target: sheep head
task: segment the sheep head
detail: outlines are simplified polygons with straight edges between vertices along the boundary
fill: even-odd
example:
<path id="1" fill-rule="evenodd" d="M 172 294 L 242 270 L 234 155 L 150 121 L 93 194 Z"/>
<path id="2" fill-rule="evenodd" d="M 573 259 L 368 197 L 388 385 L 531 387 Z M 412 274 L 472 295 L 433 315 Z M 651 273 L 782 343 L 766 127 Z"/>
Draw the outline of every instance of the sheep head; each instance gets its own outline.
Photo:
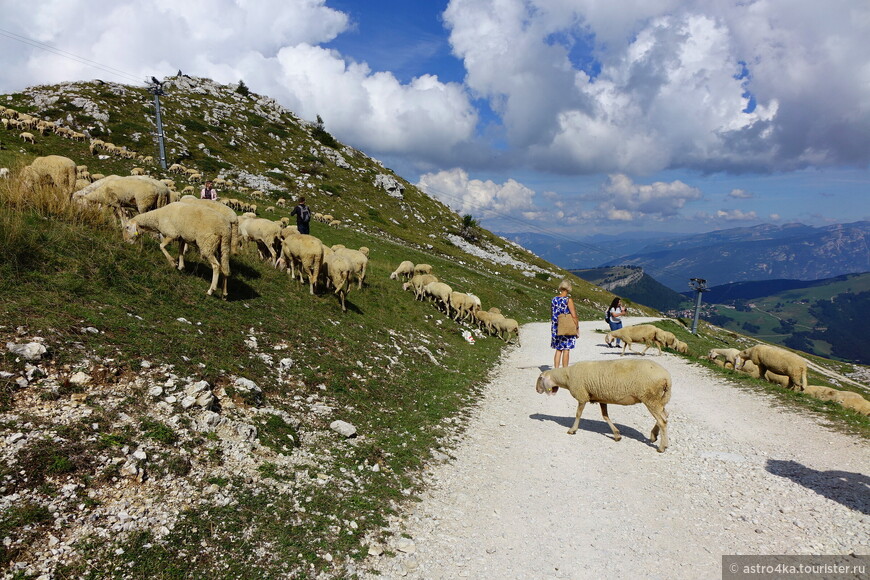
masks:
<path id="1" fill-rule="evenodd" d="M 123 227 L 123 239 L 129 243 L 133 243 L 140 232 L 139 231 L 138 224 L 131 218 Z"/>
<path id="2" fill-rule="evenodd" d="M 536 384 L 536 391 L 540 394 L 546 393 L 547 395 L 552 396 L 558 393 L 559 387 L 548 373 L 544 371 L 538 378 Z"/>

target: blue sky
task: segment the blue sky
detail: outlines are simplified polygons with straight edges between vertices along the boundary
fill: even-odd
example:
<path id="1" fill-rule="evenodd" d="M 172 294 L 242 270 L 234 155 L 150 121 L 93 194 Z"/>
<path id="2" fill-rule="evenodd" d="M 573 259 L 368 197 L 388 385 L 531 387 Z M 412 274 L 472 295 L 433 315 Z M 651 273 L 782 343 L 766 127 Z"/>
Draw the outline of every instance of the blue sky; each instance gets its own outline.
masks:
<path id="1" fill-rule="evenodd" d="M 813 226 L 870 219 L 870 4 L 864 0 L 764 0 L 707 2 L 703 0 L 415 0 L 203 0 L 180 3 L 173 0 L 78 0 L 21 2 L 0 0 L 1 92 L 14 92 L 31 85 L 97 78 L 134 84 L 150 77 L 184 72 L 229 83 L 243 79 L 253 91 L 271 96 L 307 120 L 320 115 L 336 138 L 368 153 L 462 214 L 471 213 L 492 230 L 550 232 L 570 237 L 629 231 L 698 232 L 764 223 L 804 222 Z"/>

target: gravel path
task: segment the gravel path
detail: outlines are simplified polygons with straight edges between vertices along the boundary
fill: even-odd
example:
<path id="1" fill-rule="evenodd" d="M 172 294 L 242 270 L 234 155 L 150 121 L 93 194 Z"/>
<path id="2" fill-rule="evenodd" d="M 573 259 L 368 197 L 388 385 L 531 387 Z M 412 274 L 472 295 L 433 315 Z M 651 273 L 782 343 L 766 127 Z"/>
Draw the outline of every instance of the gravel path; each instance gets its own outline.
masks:
<path id="1" fill-rule="evenodd" d="M 430 489 L 392 524 L 393 538 L 387 549 L 397 554 L 370 557 L 384 578 L 517 578 L 720 578 L 722 554 L 870 554 L 870 445 L 826 428 L 817 416 L 780 407 L 772 397 L 739 390 L 706 369 L 667 353 L 658 357 L 654 348 L 646 354 L 673 374 L 673 395 L 668 406 L 670 447 L 661 455 L 647 439 L 654 420 L 642 405 L 609 407 L 610 416 L 624 437 L 616 443 L 596 404 L 587 406 L 577 435 L 567 436 L 577 405 L 565 389 L 552 397 L 537 394 L 533 387 L 538 373 L 552 364 L 548 322 L 525 325 L 521 332 L 522 346 L 507 353 L 480 403 L 473 423 L 453 452 L 453 460 L 433 466 L 426 475 Z M 571 361 L 616 359 L 619 351 L 604 346 L 603 323 L 581 322 L 581 335 Z"/>

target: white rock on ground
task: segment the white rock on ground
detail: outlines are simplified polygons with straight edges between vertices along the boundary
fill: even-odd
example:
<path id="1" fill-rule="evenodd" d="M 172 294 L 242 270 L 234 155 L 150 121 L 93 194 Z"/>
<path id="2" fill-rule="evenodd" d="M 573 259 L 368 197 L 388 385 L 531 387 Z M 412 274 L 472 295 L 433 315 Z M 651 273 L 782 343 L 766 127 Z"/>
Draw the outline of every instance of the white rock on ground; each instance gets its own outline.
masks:
<path id="1" fill-rule="evenodd" d="M 647 356 L 667 368 L 673 377 L 673 396 L 668 406 L 670 447 L 660 455 L 647 439 L 654 420 L 642 405 L 607 407 L 624 438 L 616 443 L 596 404 L 586 406 L 578 434 L 567 436 L 577 404 L 564 389 L 553 398 L 537 394 L 533 388 L 538 373 L 552 364 L 548 322 L 523 326 L 522 345 L 507 353 L 474 414 L 469 428 L 452 452 L 456 459 L 432 466 L 424 479 L 432 484 L 419 503 L 406 503 L 404 514 L 392 521 L 392 558 L 370 549 L 368 562 L 385 577 L 434 580 L 461 578 L 661 578 L 674 579 L 720 578 L 722 554 L 869 554 L 870 546 L 870 494 L 867 489 L 870 444 L 825 427 L 817 415 L 781 407 L 773 397 L 736 388 L 714 373 L 671 354 Z M 619 351 L 604 346 L 604 322 L 585 322 L 571 360 L 617 360 Z M 414 554 L 401 550 L 413 544 Z"/>

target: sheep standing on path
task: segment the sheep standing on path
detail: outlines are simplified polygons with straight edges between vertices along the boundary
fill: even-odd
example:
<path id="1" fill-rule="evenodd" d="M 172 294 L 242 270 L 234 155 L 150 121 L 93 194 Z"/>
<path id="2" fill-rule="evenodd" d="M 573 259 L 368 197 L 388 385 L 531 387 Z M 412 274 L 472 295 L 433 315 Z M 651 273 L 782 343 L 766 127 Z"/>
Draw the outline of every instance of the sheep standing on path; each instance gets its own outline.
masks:
<path id="1" fill-rule="evenodd" d="M 163 238 L 159 246 L 172 267 L 176 268 L 176 262 L 166 249 L 167 244 L 177 240 L 183 250 L 185 243 L 195 243 L 199 249 L 201 256 L 209 262 L 213 271 L 213 278 L 206 295 L 212 295 L 223 275 L 222 298 L 227 299 L 227 281 L 230 274 L 229 256 L 231 251 L 232 235 L 230 221 L 213 209 L 204 205 L 176 202 L 160 208 L 140 214 L 127 221 L 123 231 L 125 240 L 132 243 L 142 230 L 158 232 Z"/>
<path id="2" fill-rule="evenodd" d="M 609 347 L 614 339 L 621 339 L 623 343 L 621 356 L 625 354 L 626 348 L 633 353 L 632 342 L 641 342 L 645 343 L 646 347 L 641 354 L 644 355 L 649 348 L 655 343 L 659 349 L 661 355 L 661 347 L 656 341 L 657 332 L 661 332 L 656 326 L 648 324 L 640 324 L 612 331 L 605 335 L 605 341 Z"/>
<path id="3" fill-rule="evenodd" d="M 574 422 L 567 434 L 576 434 L 585 404 L 589 402 L 600 404 L 603 416 L 609 425 L 617 442 L 622 436 L 607 414 L 606 404 L 632 405 L 638 403 L 643 403 L 655 419 L 656 423 L 651 432 L 650 438 L 653 443 L 661 435 L 658 451 L 663 453 L 668 446 L 667 423 L 668 417 L 665 406 L 670 400 L 672 388 L 671 376 L 668 371 L 653 361 L 643 360 L 618 360 L 580 362 L 566 367 L 545 371 L 537 378 L 536 392 L 555 395 L 559 388 L 567 388 L 578 402 L 578 406 Z"/>

